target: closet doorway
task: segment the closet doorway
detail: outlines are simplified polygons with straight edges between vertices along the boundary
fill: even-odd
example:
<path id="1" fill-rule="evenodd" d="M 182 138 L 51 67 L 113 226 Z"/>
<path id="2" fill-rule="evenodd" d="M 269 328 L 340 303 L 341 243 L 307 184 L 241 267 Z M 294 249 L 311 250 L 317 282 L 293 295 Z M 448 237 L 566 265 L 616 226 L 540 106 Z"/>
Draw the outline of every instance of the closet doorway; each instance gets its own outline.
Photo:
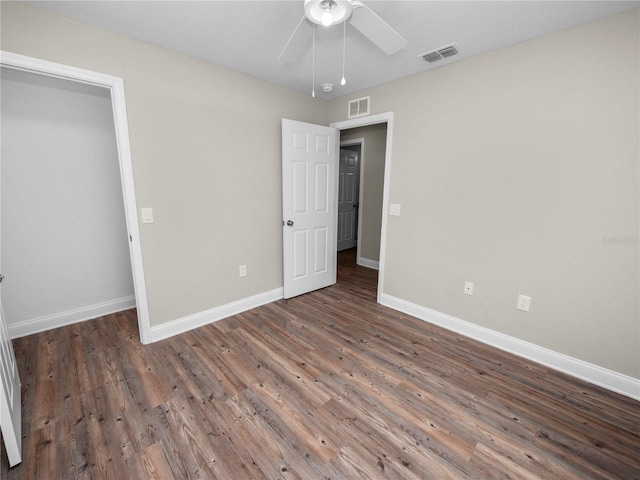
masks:
<path id="1" fill-rule="evenodd" d="M 86 96 L 88 109 L 91 102 L 105 102 L 108 108 L 106 121 L 103 114 L 102 123 L 111 122 L 112 144 L 105 149 L 112 149 L 113 163 L 109 172 L 93 172 L 94 176 L 104 174 L 110 178 L 110 186 L 113 205 L 84 209 L 66 216 L 75 226 L 88 227 L 84 231 L 89 240 L 84 245 L 80 242 L 84 263 L 95 263 L 95 270 L 74 266 L 68 261 L 68 268 L 58 272 L 59 278 L 72 273 L 93 276 L 98 280 L 101 272 L 100 251 L 113 249 L 106 242 L 91 252 L 92 225 L 98 228 L 96 221 L 104 217 L 119 217 L 120 226 L 115 226 L 113 234 L 119 238 L 116 250 L 120 249 L 120 271 L 126 270 L 123 283 L 129 283 L 128 305 L 126 296 L 115 301 L 95 302 L 87 308 L 69 308 L 59 314 L 38 317 L 14 326 L 12 336 L 19 336 L 83 320 L 125 308 L 137 307 L 139 331 L 142 343 L 150 343 L 150 328 L 137 216 L 124 96 L 124 87 L 122 79 L 2 51 L 1 62 L 3 81 L 12 82 L 17 91 L 31 90 L 46 93 L 47 89 L 55 90 L 54 96 L 44 101 L 55 103 L 76 94 L 74 102 L 80 101 L 82 94 Z M 101 167 L 76 161 L 56 170 L 56 153 L 45 149 L 39 153 L 52 161 L 51 165 L 42 162 L 34 168 L 29 179 L 30 186 L 38 182 L 45 186 L 52 173 L 59 174 L 63 172 L 76 181 L 71 183 L 76 191 L 86 188 L 86 192 L 65 192 L 63 188 L 58 191 L 58 195 L 43 193 L 47 198 L 36 198 L 39 194 L 38 189 L 28 188 L 29 196 L 20 194 L 15 185 L 11 185 L 14 197 L 17 191 L 18 202 L 30 202 L 51 207 L 50 212 L 55 212 L 58 203 L 65 197 L 78 204 L 76 193 L 85 193 L 89 199 L 96 188 L 102 191 L 106 186 L 95 182 L 93 187 L 82 184 L 82 169 L 93 170 Z M 66 117 L 60 120 L 56 118 L 25 119 L 36 127 L 40 121 L 49 123 L 53 129 L 70 127 L 63 123 L 77 121 L 78 125 L 71 125 L 81 133 L 88 125 L 83 124 L 82 109 L 80 105 L 80 120 Z M 58 249 L 48 243 L 46 238 L 30 238 L 31 242 L 39 248 L 39 253 L 55 262 L 65 244 L 59 239 L 50 241 L 58 243 Z M 65 295 L 73 296 L 74 291 L 48 293 L 41 285 L 32 295 L 49 296 L 48 300 L 59 307 L 65 305 Z M 46 225 L 45 231 L 53 231 L 56 227 L 46 217 L 38 217 L 38 211 L 27 203 L 26 210 L 30 218 L 24 220 L 35 225 Z M 0 226 L 5 227 L 12 221 L 14 226 L 20 222 L 20 218 L 0 218 Z M 14 141 L 7 154 L 20 153 L 21 141 Z M 55 286 L 55 274 L 47 279 L 46 285 Z M 5 289 L 11 281 L 11 276 L 6 274 Z M 33 104 L 33 112 L 40 111 L 41 105 Z M 57 140 L 54 133 L 49 140 L 53 146 Z M 29 139 L 27 135 L 22 144 L 26 149 Z M 33 275 L 34 285 L 41 279 Z M 15 124 L 26 120 L 19 117 Z M 22 126 L 22 131 L 28 131 L 28 127 Z M 7 318 L 11 329 L 12 319 Z M 69 238 L 74 242 L 79 239 Z"/>

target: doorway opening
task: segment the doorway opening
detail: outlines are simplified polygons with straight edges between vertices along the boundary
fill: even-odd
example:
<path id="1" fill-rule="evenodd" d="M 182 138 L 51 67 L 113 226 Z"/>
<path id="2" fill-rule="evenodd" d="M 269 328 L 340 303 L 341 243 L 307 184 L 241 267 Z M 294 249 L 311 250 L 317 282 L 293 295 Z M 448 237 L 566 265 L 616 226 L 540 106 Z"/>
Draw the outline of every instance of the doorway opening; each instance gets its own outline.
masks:
<path id="1" fill-rule="evenodd" d="M 123 201 L 126 227 L 125 233 L 128 237 L 129 262 L 132 275 L 135 303 L 137 310 L 139 335 L 142 343 L 150 343 L 151 339 L 147 298 L 143 267 L 133 178 L 124 93 L 123 79 L 89 71 L 6 52 L 1 52 L 0 63 L 2 69 L 30 74 L 42 79 L 51 78 L 70 82 L 81 87 L 102 88 L 105 92 L 105 96 L 109 99 L 112 111 L 119 171 L 116 176 L 120 181 L 120 189 Z M 100 215 L 101 211 L 94 214 Z"/>
<path id="2" fill-rule="evenodd" d="M 339 130 L 341 150 L 343 147 L 359 149 L 359 175 L 357 213 L 355 216 L 357 223 L 355 230 L 356 244 L 355 251 L 350 254 L 344 252 L 340 252 L 340 264 L 353 256 L 358 265 L 378 270 L 378 281 L 377 298 L 379 303 L 383 291 L 384 275 L 384 248 L 386 240 L 386 223 L 391 155 L 391 146 L 393 126 L 393 113 L 389 112 L 335 123 L 330 126 Z"/>

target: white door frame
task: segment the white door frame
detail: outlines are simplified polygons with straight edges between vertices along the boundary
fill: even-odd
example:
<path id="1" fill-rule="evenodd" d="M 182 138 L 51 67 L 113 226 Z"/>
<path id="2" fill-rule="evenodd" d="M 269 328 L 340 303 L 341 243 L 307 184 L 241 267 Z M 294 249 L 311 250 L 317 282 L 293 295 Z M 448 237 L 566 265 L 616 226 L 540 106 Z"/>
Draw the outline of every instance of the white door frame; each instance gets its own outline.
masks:
<path id="1" fill-rule="evenodd" d="M 347 146 L 352 146 L 356 145 L 360 147 L 359 163 L 358 170 L 359 168 L 358 197 L 358 211 L 356 217 L 357 224 L 356 257 L 356 263 L 362 266 L 361 247 L 362 229 L 361 214 L 363 207 L 363 180 L 364 150 L 365 138 L 358 138 L 355 139 L 340 141 L 340 148 Z"/>
<path id="2" fill-rule="evenodd" d="M 141 343 L 146 344 L 152 342 L 146 287 L 142 257 L 131 155 L 123 78 L 121 78 L 29 57 L 9 52 L 0 51 L 0 66 L 36 74 L 48 76 L 101 87 L 109 89 L 112 103 L 116 139 L 119 162 L 127 228 L 130 239 L 129 246 L 137 310 L 138 324 Z"/>
<path id="3" fill-rule="evenodd" d="M 387 224 L 391 161 L 393 130 L 393 112 L 389 112 L 348 120 L 332 123 L 330 126 L 340 131 L 353 128 L 383 123 L 387 124 L 385 162 L 383 190 L 383 197 L 379 267 L 377 298 L 377 302 L 381 303 L 384 285 L 384 279 Z"/>

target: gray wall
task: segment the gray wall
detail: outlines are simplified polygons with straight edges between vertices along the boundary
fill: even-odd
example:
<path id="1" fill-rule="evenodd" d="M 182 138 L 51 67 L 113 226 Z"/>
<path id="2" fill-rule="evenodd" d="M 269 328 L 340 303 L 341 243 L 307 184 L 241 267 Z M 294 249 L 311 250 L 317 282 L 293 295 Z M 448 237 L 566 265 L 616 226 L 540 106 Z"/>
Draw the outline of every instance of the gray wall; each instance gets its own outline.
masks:
<path id="1" fill-rule="evenodd" d="M 382 209 L 386 143 L 386 124 L 378 124 L 341 131 L 340 140 L 345 141 L 360 138 L 364 138 L 363 161 L 361 172 L 362 176 L 361 181 L 362 189 L 361 193 L 363 202 L 360 206 L 359 220 L 362 224 L 362 236 L 357 240 L 360 244 L 360 253 L 363 258 L 377 262 L 379 261 L 381 230 Z"/>
<path id="2" fill-rule="evenodd" d="M 639 16 L 637 10 L 506 48 L 361 92 L 353 98 L 371 94 L 372 113 L 394 111 L 390 202 L 402 204 L 402 217 L 388 217 L 384 293 L 639 379 L 640 375 L 639 250 Z M 343 120 L 348 97 L 332 100 L 330 121 Z M 515 309 L 518 293 L 533 297 L 528 314 Z M 463 295 L 464 281 L 475 282 L 474 296 Z"/>
<path id="3" fill-rule="evenodd" d="M 15 324 L 129 298 L 134 295 L 111 101 L 107 90 L 2 68 L 1 112 L 2 116 L 2 181 L 1 220 L 2 270 L 7 280 L 3 283 L 2 302 L 9 325 Z"/>

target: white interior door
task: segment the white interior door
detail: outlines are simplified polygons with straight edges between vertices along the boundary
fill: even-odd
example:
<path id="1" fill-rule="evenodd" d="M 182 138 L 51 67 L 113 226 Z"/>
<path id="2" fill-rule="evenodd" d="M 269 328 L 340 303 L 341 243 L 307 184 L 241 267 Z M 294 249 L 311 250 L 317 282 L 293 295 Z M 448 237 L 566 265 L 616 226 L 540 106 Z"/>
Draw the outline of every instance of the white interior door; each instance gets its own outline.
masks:
<path id="1" fill-rule="evenodd" d="M 282 124 L 283 194 L 283 251 L 284 297 L 289 298 L 334 284 L 336 280 L 336 238 L 336 198 L 337 166 L 339 146 L 338 141 L 338 131 L 333 128 L 283 119 Z"/>
<path id="2" fill-rule="evenodd" d="M 346 149 L 340 149 L 339 172 L 338 203 L 338 223 L 337 250 L 340 251 L 356 247 L 357 243 L 357 232 L 359 175 L 359 157 L 357 152 Z"/>
<path id="3" fill-rule="evenodd" d="M 13 466 L 21 462 L 22 449 L 21 438 L 21 385 L 13 348 L 2 308 L 0 291 L 0 427 L 10 466 Z M 0 287 L 3 278 L 0 273 Z"/>

